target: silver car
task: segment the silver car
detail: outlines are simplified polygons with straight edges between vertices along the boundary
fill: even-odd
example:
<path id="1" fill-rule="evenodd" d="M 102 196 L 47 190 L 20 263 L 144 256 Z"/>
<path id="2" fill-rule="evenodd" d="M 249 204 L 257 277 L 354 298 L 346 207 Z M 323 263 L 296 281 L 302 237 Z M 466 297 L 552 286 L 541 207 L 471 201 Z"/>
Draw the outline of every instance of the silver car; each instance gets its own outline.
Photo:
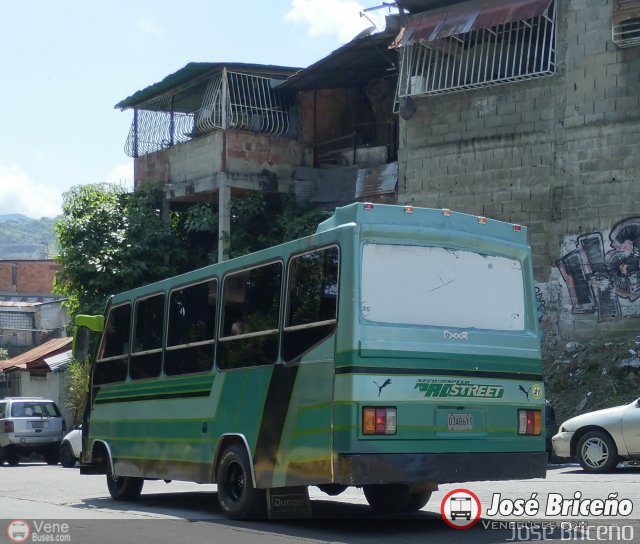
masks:
<path id="1" fill-rule="evenodd" d="M 559 431 L 552 439 L 553 447 L 557 456 L 566 458 L 575 457 L 585 471 L 597 473 L 607 472 L 614 469 L 621 460 L 640 459 L 640 398 L 632 403 L 579 415 L 564 422 L 560 427 Z"/>
<path id="2" fill-rule="evenodd" d="M 21 456 L 28 456 L 34 453 L 41 453 L 48 464 L 58 464 L 59 448 L 63 435 L 66 431 L 66 424 L 56 404 L 51 400 L 33 397 L 7 397 L 0 400 L 0 466 L 6 461 L 11 465 L 18 465 Z"/>

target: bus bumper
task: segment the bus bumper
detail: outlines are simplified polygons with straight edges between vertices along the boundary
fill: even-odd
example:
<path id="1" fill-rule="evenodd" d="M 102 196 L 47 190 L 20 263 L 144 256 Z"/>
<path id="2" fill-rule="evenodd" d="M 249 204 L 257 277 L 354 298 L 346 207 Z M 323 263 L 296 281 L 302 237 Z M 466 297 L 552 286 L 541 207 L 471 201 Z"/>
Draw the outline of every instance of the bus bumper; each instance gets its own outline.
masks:
<path id="1" fill-rule="evenodd" d="M 432 454 L 428 453 L 416 454 L 338 454 L 335 469 L 335 482 L 345 485 L 357 485 L 395 483 L 425 482 L 448 483 L 493 480 L 512 480 L 546 477 L 547 459 L 547 452 L 517 452 L 515 453 L 446 453 Z"/>

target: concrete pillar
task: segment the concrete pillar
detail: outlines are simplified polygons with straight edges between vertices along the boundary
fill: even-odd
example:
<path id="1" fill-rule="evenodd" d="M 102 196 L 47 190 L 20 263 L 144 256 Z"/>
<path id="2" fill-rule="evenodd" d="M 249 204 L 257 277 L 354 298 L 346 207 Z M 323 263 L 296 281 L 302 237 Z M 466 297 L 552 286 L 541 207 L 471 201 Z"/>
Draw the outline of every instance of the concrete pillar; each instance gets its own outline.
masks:
<path id="1" fill-rule="evenodd" d="M 231 211 L 231 189 L 224 175 L 220 176 L 218 209 L 219 217 L 218 240 L 218 262 L 229 259 L 228 248 L 228 243 L 225 239 L 230 235 Z"/>

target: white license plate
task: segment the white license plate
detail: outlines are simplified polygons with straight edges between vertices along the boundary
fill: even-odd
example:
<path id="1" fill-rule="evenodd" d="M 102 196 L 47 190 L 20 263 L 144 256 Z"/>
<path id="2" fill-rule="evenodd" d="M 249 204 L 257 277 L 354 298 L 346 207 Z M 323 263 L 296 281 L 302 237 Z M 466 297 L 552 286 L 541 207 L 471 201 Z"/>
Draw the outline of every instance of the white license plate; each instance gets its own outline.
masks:
<path id="1" fill-rule="evenodd" d="M 464 414 L 452 413 L 447 415 L 448 421 L 448 430 L 453 431 L 473 431 L 474 425 L 473 414 Z"/>
<path id="2" fill-rule="evenodd" d="M 36 429 L 43 429 L 44 427 L 44 422 L 31 422 L 31 428 Z"/>

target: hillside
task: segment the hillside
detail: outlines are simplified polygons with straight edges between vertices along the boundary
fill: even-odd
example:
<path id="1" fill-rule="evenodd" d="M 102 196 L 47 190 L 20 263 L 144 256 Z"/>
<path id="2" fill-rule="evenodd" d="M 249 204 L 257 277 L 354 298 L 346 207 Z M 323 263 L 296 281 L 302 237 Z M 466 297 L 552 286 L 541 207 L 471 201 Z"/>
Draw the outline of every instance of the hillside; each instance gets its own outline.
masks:
<path id="1" fill-rule="evenodd" d="M 553 404 L 556 412 L 558 423 L 579 414 L 599 409 L 623 404 L 640 397 L 640 337 L 629 335 L 596 338 L 584 343 L 569 342 L 562 352 L 553 357 L 548 357 L 545 363 L 546 396 Z"/>
<path id="2" fill-rule="evenodd" d="M 54 230 L 55 218 L 32 219 L 19 214 L 0 215 L 0 260 L 13 259 L 28 259 L 51 258 L 56 254 Z"/>

